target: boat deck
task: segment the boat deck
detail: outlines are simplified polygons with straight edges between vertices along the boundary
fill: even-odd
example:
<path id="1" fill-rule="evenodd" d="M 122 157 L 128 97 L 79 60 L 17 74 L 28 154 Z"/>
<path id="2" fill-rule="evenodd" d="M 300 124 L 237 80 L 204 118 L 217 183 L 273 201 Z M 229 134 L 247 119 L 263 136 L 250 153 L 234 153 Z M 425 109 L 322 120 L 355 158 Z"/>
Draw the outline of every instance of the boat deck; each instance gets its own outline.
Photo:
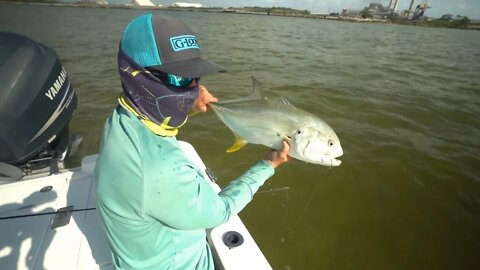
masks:
<path id="1" fill-rule="evenodd" d="M 0 185 L 0 269 L 113 269 L 107 240 L 96 213 L 96 201 L 92 175 L 96 160 L 96 155 L 84 157 L 80 168 L 65 170 L 57 174 L 51 175 Z M 218 269 L 271 269 L 270 265 L 242 222 L 236 214 L 226 223 L 213 229 L 207 230 L 208 240 L 214 255 L 215 264 Z M 205 171 L 206 167 L 192 146 L 185 142 L 181 142 L 184 152 L 199 166 Z M 220 191 L 219 186 L 212 182 L 212 186 L 216 191 Z"/>

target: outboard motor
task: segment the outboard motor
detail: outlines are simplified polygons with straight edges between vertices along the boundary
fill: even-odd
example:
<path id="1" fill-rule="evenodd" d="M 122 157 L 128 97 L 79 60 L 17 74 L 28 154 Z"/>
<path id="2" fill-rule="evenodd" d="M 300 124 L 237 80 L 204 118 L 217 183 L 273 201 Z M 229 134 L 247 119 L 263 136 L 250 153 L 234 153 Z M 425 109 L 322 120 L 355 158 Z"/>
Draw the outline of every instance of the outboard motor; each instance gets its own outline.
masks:
<path id="1" fill-rule="evenodd" d="M 22 175 L 30 174 L 42 169 L 52 173 L 58 170 L 58 165 L 63 163 L 63 159 L 68 148 L 70 139 L 68 125 L 77 105 L 77 98 L 66 72 L 59 60 L 55 51 L 44 45 L 19 34 L 4 32 L 0 32 L 0 177 L 18 178 L 18 172 L 14 173 L 10 168 L 15 167 L 23 171 Z"/>

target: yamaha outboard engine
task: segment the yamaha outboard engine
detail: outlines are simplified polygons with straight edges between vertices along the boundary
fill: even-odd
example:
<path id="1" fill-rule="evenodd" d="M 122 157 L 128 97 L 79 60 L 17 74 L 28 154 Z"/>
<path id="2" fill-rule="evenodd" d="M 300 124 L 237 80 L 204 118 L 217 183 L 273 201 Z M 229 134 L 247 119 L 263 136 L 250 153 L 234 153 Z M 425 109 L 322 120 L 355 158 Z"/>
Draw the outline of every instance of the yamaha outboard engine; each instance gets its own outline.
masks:
<path id="1" fill-rule="evenodd" d="M 24 176 L 40 169 L 51 171 L 59 170 L 56 166 L 63 160 L 69 144 L 68 124 L 77 106 L 77 98 L 66 72 L 59 60 L 55 51 L 22 35 L 0 31 L 0 168 L 4 170 L 3 177 L 10 174 L 5 172 L 6 168 L 16 167 L 22 170 Z"/>

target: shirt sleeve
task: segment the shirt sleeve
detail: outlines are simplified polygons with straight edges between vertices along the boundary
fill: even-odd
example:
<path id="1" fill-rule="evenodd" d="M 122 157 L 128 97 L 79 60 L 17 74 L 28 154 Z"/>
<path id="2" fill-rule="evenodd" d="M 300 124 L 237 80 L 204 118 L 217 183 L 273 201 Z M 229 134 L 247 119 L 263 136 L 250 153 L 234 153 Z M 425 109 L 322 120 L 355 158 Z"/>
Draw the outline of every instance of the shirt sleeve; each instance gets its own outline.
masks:
<path id="1" fill-rule="evenodd" d="M 252 200 L 253 196 L 264 182 L 274 174 L 274 170 L 267 162 L 262 160 L 253 166 L 241 176 L 227 185 L 220 193 L 216 193 L 202 174 L 191 164 L 187 163 L 176 166 L 169 170 L 169 175 L 165 175 L 170 181 L 156 181 L 151 190 L 146 191 L 147 201 L 145 205 L 147 214 L 165 224 L 176 229 L 189 230 L 214 227 L 226 222 L 233 215 L 237 214 Z"/>

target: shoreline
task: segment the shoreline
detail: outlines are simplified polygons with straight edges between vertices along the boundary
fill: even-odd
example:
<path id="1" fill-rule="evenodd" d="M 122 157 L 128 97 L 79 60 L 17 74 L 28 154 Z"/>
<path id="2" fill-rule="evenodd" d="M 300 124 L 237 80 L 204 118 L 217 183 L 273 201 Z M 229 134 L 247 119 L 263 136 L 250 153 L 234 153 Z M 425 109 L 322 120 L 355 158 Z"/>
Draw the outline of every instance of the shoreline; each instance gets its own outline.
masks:
<path id="1" fill-rule="evenodd" d="M 75 3 L 43 2 L 3 1 L 5 0 L 0 0 L 0 4 L 34 5 L 45 6 L 67 7 L 82 8 L 127 9 L 150 10 L 177 11 L 221 13 L 236 14 L 255 15 L 302 18 L 352 22 L 361 23 L 377 23 L 394 24 L 426 27 L 443 28 L 467 30 L 480 30 L 480 20 L 472 20 L 475 21 L 465 28 L 457 27 L 447 23 L 443 24 L 432 23 L 439 20 L 434 20 L 430 21 L 426 20 L 418 21 L 396 19 L 398 20 L 350 17 L 334 16 L 323 14 L 276 13 L 248 11 L 242 8 L 217 8 L 213 7 L 191 8 L 186 8 L 166 6 L 145 6 L 123 5 L 110 4 L 106 5 L 90 3 L 81 4 Z"/>

